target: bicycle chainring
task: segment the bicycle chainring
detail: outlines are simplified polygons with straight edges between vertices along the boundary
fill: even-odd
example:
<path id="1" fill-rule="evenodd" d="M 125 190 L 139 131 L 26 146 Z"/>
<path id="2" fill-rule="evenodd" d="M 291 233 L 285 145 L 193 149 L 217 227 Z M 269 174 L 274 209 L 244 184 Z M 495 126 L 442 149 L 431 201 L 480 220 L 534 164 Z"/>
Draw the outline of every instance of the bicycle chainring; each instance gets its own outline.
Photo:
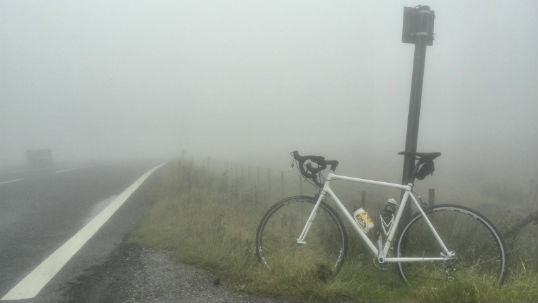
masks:
<path id="1" fill-rule="evenodd" d="M 389 263 L 379 263 L 377 257 L 373 257 L 372 260 L 373 265 L 379 270 L 384 271 L 388 271 L 390 266 Z"/>

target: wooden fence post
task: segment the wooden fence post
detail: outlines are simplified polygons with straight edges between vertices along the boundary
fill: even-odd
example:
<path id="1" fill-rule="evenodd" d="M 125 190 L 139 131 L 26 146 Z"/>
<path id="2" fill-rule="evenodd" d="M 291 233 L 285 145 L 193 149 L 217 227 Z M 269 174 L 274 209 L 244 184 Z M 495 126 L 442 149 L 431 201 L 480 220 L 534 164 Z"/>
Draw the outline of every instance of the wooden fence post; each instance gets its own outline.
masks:
<path id="1" fill-rule="evenodd" d="M 435 190 L 432 188 L 431 187 L 428 191 L 428 204 L 431 205 L 429 206 L 434 205 L 435 201 Z"/>
<path id="2" fill-rule="evenodd" d="M 268 188 L 268 192 L 271 192 L 272 183 L 271 176 L 271 170 L 269 167 L 267 170 L 267 178 Z"/>
<path id="3" fill-rule="evenodd" d="M 285 192 L 284 181 L 284 173 L 285 172 L 281 171 L 281 193 L 283 196 Z"/>
<path id="4" fill-rule="evenodd" d="M 538 184 L 535 184 L 535 183 L 534 179 L 530 179 L 529 184 L 529 192 L 528 197 L 529 203 L 533 204 L 532 203 L 537 201 Z"/>

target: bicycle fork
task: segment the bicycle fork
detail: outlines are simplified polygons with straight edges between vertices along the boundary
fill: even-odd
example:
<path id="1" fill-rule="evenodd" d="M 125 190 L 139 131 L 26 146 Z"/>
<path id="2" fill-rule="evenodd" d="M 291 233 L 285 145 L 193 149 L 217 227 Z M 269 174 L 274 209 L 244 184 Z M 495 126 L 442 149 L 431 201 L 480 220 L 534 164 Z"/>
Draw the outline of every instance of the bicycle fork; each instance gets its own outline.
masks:
<path id="1" fill-rule="evenodd" d="M 296 241 L 297 244 L 302 245 L 306 245 L 307 243 L 305 239 L 312 224 L 315 219 L 320 205 L 326 195 L 326 191 L 322 190 L 319 195 L 315 205 L 299 237 Z"/>

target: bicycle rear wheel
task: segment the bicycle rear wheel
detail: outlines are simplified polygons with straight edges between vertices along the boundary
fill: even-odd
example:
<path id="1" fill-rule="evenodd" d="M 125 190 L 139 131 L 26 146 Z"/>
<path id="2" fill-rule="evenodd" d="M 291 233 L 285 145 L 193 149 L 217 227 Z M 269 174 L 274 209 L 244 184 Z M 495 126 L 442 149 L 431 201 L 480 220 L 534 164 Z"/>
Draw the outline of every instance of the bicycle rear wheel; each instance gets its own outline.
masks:
<path id="1" fill-rule="evenodd" d="M 452 280 L 502 284 L 504 278 L 506 258 L 504 245 L 501 236 L 489 220 L 474 211 L 461 206 L 445 205 L 440 205 L 425 210 L 426 215 L 439 234 L 448 249 L 456 252 L 456 259 L 448 261 L 404 262 L 398 264 L 400 274 L 407 283 L 414 285 L 433 285 L 437 286 Z M 423 217 L 420 213 L 413 217 L 401 232 L 398 243 L 397 255 L 403 257 L 439 257 L 442 250 Z"/>
<path id="2" fill-rule="evenodd" d="M 316 202 L 316 198 L 305 196 L 295 196 L 283 200 L 274 205 L 263 217 L 257 230 L 256 249 L 261 263 L 273 272 L 278 273 L 280 277 L 303 275 L 317 275 L 320 279 L 324 280 L 338 272 L 345 258 L 347 247 L 347 237 L 342 223 L 334 211 L 322 202 L 305 240 L 307 244 L 297 244 L 297 240 Z"/>

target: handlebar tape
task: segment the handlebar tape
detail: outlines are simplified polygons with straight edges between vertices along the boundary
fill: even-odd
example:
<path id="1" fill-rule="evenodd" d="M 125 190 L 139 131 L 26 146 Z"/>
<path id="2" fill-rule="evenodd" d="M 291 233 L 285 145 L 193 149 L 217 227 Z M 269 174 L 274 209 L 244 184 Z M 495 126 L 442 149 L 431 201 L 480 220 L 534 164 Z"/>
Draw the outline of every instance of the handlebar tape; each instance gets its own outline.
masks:
<path id="1" fill-rule="evenodd" d="M 324 169 L 329 165 L 331 166 L 330 170 L 335 171 L 335 170 L 339 163 L 337 160 L 325 160 L 325 158 L 321 156 L 316 156 L 312 155 L 302 156 L 297 152 L 299 151 L 293 151 L 292 154 L 294 158 L 298 161 L 301 168 L 304 162 L 309 160 L 316 163 L 318 166 L 318 168 L 314 168 L 310 163 L 307 164 L 307 168 L 315 174 L 316 173 Z"/>

